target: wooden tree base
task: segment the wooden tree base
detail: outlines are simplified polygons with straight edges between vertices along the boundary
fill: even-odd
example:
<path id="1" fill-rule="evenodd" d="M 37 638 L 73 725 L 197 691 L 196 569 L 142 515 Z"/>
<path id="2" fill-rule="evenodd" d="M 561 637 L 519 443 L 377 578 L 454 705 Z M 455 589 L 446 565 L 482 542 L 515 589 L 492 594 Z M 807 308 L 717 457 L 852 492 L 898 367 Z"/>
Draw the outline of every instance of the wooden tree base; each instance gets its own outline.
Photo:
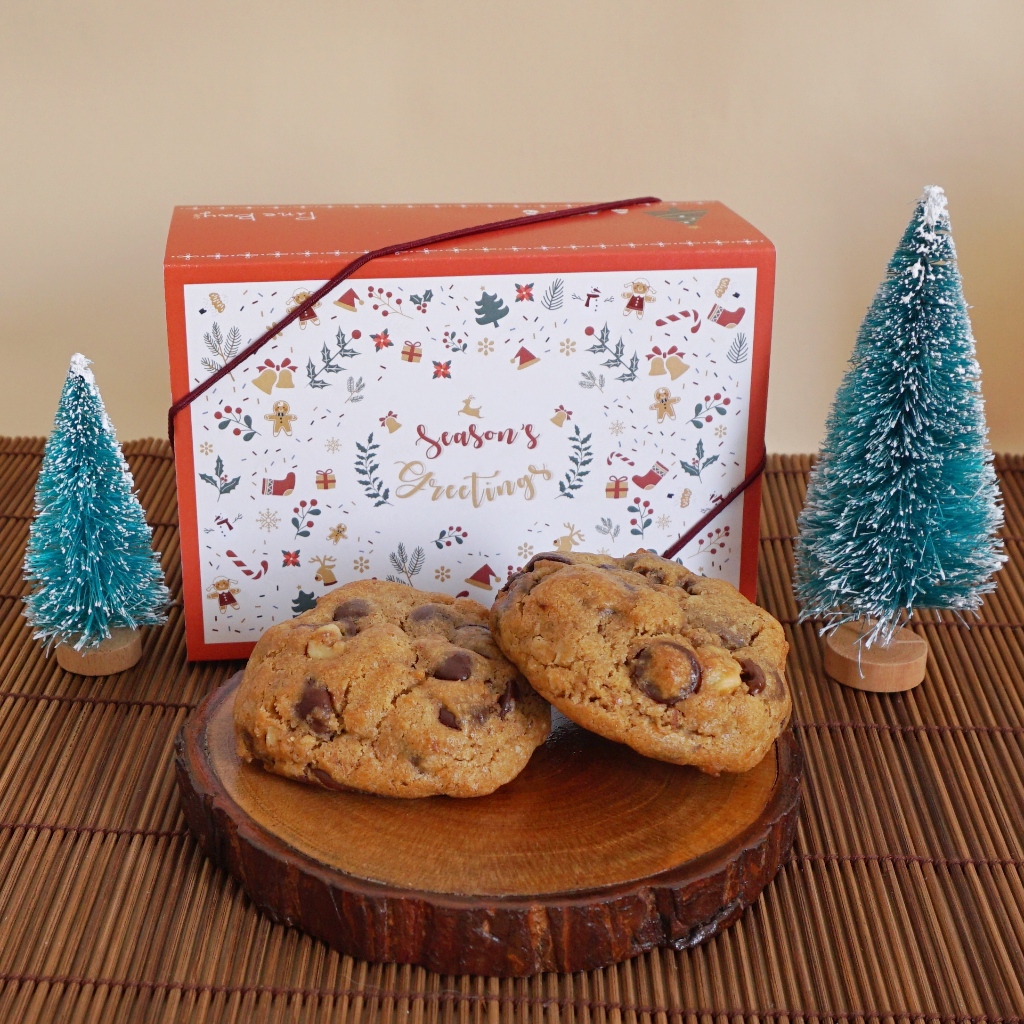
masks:
<path id="1" fill-rule="evenodd" d="M 552 735 L 519 777 L 488 798 L 399 800 L 305 786 L 240 762 L 236 753 L 232 709 L 240 673 L 204 700 L 176 740 L 176 768 L 185 817 L 206 853 L 238 878 L 254 901 L 276 921 L 299 927 L 345 953 L 365 960 L 419 964 L 440 973 L 521 976 L 543 971 L 581 972 L 624 960 L 660 944 L 680 949 L 702 942 L 732 922 L 772 878 L 790 850 L 796 826 L 802 756 L 791 732 L 784 734 L 761 765 L 742 775 L 710 777 L 691 769 L 653 761 L 582 730 L 560 716 Z"/>
<path id="2" fill-rule="evenodd" d="M 96 647 L 78 651 L 68 644 L 61 644 L 56 647 L 56 658 L 61 667 L 66 671 L 80 675 L 95 676 L 111 675 L 124 671 L 137 663 L 141 656 L 141 636 L 138 630 L 123 628 L 113 628 L 111 637 L 103 641 Z"/>
<path id="3" fill-rule="evenodd" d="M 897 631 L 889 645 L 873 644 L 870 648 L 858 642 L 864 631 L 858 624 L 846 623 L 825 638 L 824 665 L 829 676 L 846 686 L 870 692 L 900 692 L 914 688 L 923 681 L 926 671 L 928 648 L 927 642 L 911 630 L 904 628 Z"/>

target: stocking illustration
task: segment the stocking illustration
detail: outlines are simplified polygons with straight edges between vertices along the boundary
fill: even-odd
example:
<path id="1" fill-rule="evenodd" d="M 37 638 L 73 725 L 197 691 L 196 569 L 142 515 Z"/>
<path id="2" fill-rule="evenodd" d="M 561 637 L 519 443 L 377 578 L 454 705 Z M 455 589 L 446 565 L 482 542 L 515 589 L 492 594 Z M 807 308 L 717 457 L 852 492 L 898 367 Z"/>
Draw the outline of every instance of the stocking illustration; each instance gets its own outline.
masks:
<path id="1" fill-rule="evenodd" d="M 271 478 L 263 478 L 262 491 L 263 495 L 284 496 L 290 495 L 294 489 L 295 483 L 295 473 L 293 471 L 288 473 L 285 477 L 279 480 L 275 480 Z"/>
<path id="2" fill-rule="evenodd" d="M 745 313 L 745 307 L 740 307 L 734 311 L 728 311 L 716 303 L 712 308 L 707 317 L 707 320 L 716 324 L 721 327 L 734 327 L 740 323 Z"/>
<path id="3" fill-rule="evenodd" d="M 639 487 L 644 490 L 648 490 L 652 489 L 665 477 L 668 472 L 668 468 L 659 462 L 655 462 L 654 466 L 644 476 L 636 475 L 632 477 L 633 482 Z"/>

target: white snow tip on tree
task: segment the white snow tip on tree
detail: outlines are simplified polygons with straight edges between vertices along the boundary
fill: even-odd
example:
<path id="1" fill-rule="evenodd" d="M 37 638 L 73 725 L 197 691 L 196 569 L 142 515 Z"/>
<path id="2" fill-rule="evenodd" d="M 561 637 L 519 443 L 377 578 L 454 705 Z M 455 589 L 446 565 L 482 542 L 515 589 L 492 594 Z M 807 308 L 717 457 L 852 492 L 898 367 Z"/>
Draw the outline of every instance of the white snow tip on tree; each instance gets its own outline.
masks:
<path id="1" fill-rule="evenodd" d="M 933 228 L 938 224 L 944 224 L 948 223 L 947 199 L 942 188 L 934 185 L 924 187 L 921 200 L 924 223 L 929 228 Z"/>
<path id="2" fill-rule="evenodd" d="M 90 367 L 92 361 L 80 353 L 75 353 L 71 359 L 69 372 L 82 378 L 91 385 L 95 386 L 96 383 L 94 375 Z"/>

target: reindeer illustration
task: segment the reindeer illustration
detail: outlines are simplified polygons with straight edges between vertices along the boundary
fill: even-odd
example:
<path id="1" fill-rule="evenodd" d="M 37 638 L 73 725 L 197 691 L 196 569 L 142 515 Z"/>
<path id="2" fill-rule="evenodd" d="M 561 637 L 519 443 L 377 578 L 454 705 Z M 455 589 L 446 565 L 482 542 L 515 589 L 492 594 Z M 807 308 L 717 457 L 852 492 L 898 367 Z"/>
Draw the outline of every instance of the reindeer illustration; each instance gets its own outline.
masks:
<path id="1" fill-rule="evenodd" d="M 328 586 L 333 585 L 337 583 L 337 578 L 333 570 L 336 565 L 336 558 L 333 556 L 315 556 L 310 559 L 310 564 L 318 564 L 319 568 L 314 578 L 314 580 Z"/>
<path id="2" fill-rule="evenodd" d="M 554 540 L 555 550 L 560 553 L 571 553 L 574 547 L 584 542 L 585 538 L 581 531 L 577 530 L 573 524 L 569 523 L 562 524 L 568 532 L 567 534 Z"/>
<path id="3" fill-rule="evenodd" d="M 482 418 L 481 406 L 475 407 L 471 404 L 475 396 L 469 395 L 464 401 L 463 408 L 459 410 L 459 414 L 465 414 L 465 415 L 477 418 Z"/>

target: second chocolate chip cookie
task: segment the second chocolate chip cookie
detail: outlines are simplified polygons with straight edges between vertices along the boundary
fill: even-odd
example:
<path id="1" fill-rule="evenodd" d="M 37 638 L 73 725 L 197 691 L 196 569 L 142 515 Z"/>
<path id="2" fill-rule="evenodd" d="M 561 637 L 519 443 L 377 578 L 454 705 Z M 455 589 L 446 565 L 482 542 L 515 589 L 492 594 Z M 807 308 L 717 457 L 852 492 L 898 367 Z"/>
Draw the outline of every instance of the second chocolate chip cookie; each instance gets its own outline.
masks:
<path id="1" fill-rule="evenodd" d="M 581 726 L 657 759 L 696 766 L 707 773 L 743 772 L 760 762 L 788 721 L 792 704 L 784 673 L 788 645 L 778 622 L 724 581 L 700 577 L 681 566 L 645 551 L 619 559 L 580 553 L 538 555 L 498 593 L 490 618 L 497 644 L 544 698 Z"/>

